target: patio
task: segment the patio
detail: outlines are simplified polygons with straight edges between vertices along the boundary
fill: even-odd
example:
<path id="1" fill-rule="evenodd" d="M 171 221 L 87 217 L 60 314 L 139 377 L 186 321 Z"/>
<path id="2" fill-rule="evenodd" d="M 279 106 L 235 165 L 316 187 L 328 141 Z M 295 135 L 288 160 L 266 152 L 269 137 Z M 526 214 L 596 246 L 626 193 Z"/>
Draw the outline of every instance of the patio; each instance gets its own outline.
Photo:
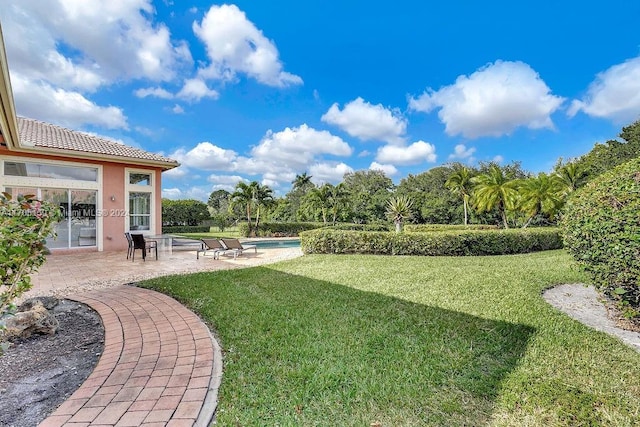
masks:
<path id="1" fill-rule="evenodd" d="M 25 298 L 47 295 L 61 297 L 95 289 L 115 286 L 160 276 L 176 274 L 184 274 L 225 269 L 240 268 L 265 264 L 299 256 L 303 253 L 297 248 L 285 248 L 281 249 L 262 249 L 254 254 L 252 250 L 234 260 L 233 257 L 222 256 L 214 261 L 212 254 L 196 260 L 196 251 L 189 249 L 174 249 L 171 253 L 160 250 L 158 260 L 150 255 L 145 262 L 137 253 L 135 261 L 126 258 L 126 252 L 86 252 L 74 254 L 54 254 L 47 256 L 47 261 L 32 278 L 33 288 L 22 297 Z"/>

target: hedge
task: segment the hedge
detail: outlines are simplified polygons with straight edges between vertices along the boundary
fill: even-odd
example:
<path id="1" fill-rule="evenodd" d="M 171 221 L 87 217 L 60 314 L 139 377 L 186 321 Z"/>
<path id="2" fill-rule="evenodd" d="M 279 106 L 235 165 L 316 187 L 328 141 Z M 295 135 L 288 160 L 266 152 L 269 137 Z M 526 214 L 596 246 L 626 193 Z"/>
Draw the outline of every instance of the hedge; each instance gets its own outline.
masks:
<path id="1" fill-rule="evenodd" d="M 499 228 L 499 227 L 495 225 L 483 224 L 470 224 L 466 225 L 462 224 L 407 224 L 403 226 L 405 232 L 425 232 L 444 231 L 467 230 L 495 230 Z"/>
<path id="2" fill-rule="evenodd" d="M 166 234 L 179 233 L 210 233 L 210 226 L 199 226 L 162 226 L 162 233 Z"/>
<path id="3" fill-rule="evenodd" d="M 623 305 L 629 304 L 636 310 L 624 313 L 633 316 L 640 315 L 640 157 L 623 164 L 599 176 L 575 193 L 568 201 L 561 223 L 564 235 L 565 246 L 583 269 L 590 274 L 593 284 L 607 295 L 621 301 Z"/>
<path id="4" fill-rule="evenodd" d="M 290 237 L 297 236 L 302 231 L 316 229 L 324 226 L 324 223 L 310 222 L 260 222 L 258 230 L 257 237 Z M 247 222 L 242 222 L 238 224 L 238 230 L 241 235 L 249 237 L 249 231 Z"/>
<path id="5" fill-rule="evenodd" d="M 307 231 L 300 234 L 301 248 L 305 254 L 317 253 L 350 254 L 415 255 L 438 256 L 469 256 L 515 254 L 563 248 L 559 228 L 529 228 L 522 229 L 474 230 L 420 233 L 416 232 L 408 233 L 349 231 L 323 229 Z"/>
<path id="6" fill-rule="evenodd" d="M 326 226 L 326 228 L 337 230 L 342 230 L 365 231 L 390 231 L 389 225 L 383 224 L 366 224 L 344 223 L 338 223 L 338 224 Z"/>

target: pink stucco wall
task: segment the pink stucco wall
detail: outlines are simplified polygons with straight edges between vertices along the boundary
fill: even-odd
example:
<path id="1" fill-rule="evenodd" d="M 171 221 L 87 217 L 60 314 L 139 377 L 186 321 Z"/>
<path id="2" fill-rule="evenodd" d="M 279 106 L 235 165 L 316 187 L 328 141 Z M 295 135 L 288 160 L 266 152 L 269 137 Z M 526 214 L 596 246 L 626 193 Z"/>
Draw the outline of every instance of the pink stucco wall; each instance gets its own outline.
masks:
<path id="1" fill-rule="evenodd" d="M 125 198 L 126 190 L 126 168 L 141 170 L 155 171 L 154 189 L 155 193 L 155 201 L 154 229 L 150 230 L 149 234 L 160 234 L 162 225 L 161 192 L 161 168 L 153 168 L 132 164 L 125 164 L 94 161 L 83 159 L 79 161 L 85 164 L 99 164 L 103 167 L 102 186 L 97 196 L 101 198 L 98 208 L 98 213 L 102 218 L 102 233 L 98 232 L 98 238 L 102 237 L 103 251 L 127 251 L 127 242 L 124 236 L 128 219 L 128 202 Z M 73 159 L 63 157 L 34 154 L 16 153 L 8 150 L 0 145 L 0 155 L 39 159 L 57 160 L 67 162 L 73 161 Z M 70 250 L 76 253 L 80 250 L 96 250 L 96 248 L 75 248 Z M 69 250 L 54 250 L 58 253 L 70 252 Z"/>

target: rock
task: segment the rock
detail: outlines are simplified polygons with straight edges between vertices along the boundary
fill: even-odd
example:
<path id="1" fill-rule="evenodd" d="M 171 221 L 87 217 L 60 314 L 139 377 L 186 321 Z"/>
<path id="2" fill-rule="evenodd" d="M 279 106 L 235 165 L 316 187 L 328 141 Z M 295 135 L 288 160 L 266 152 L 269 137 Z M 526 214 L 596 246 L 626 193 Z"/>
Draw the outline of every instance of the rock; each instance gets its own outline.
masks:
<path id="1" fill-rule="evenodd" d="M 4 323 L 5 329 L 1 331 L 2 335 L 1 339 L 8 340 L 19 338 L 26 338 L 35 333 L 42 334 L 54 334 L 58 327 L 58 321 L 38 298 L 22 305 L 17 313 L 7 316 L 2 319 L 2 323 Z M 51 301 L 45 301 L 46 305 L 50 305 Z"/>

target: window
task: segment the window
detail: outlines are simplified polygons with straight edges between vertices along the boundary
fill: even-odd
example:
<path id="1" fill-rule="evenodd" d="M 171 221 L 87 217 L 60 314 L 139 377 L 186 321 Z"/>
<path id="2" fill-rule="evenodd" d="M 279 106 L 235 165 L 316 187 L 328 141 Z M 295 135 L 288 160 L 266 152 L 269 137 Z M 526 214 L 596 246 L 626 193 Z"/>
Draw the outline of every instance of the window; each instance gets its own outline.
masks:
<path id="1" fill-rule="evenodd" d="M 60 165 L 45 163 L 19 162 L 13 161 L 4 161 L 4 174 L 8 176 L 25 177 L 55 179 L 62 179 L 80 181 L 89 181 L 96 182 L 98 177 L 98 169 L 89 167 L 64 166 Z"/>
<path id="2" fill-rule="evenodd" d="M 130 231 L 148 231 L 153 232 L 155 227 L 154 222 L 155 209 L 154 204 L 155 199 L 154 194 L 154 172 L 142 170 L 127 169 L 125 179 L 128 201 L 128 227 Z"/>
<path id="3" fill-rule="evenodd" d="M 130 219 L 129 230 L 150 230 L 151 222 L 151 192 L 129 192 L 129 217 Z"/>
<path id="4" fill-rule="evenodd" d="M 150 174 L 142 173 L 130 173 L 129 176 L 129 184 L 138 185 L 150 186 L 151 184 L 151 176 Z"/>

